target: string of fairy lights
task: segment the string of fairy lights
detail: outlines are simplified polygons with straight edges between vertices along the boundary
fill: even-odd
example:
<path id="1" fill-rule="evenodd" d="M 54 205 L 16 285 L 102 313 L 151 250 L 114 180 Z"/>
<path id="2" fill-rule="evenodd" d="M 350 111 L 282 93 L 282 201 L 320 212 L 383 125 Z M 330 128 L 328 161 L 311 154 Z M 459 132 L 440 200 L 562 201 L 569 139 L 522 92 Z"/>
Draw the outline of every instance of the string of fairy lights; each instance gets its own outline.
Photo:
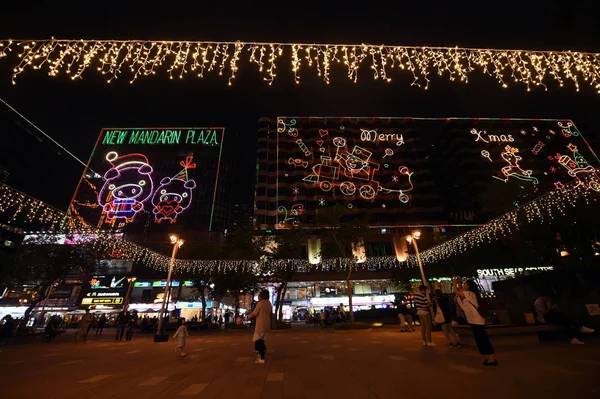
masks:
<path id="1" fill-rule="evenodd" d="M 0 183 L 0 214 L 10 214 L 10 216 L 5 222 L 9 225 L 14 225 L 23 222 L 27 226 L 37 227 L 42 226 L 47 230 L 54 231 L 59 229 L 66 220 L 66 227 L 70 229 L 77 229 L 85 227 L 82 221 L 72 218 L 65 219 L 65 213 L 62 211 L 5 184 Z"/>
<path id="2" fill-rule="evenodd" d="M 246 42 L 110 40 L 79 40 L 50 38 L 42 40 L 0 40 L 0 58 L 16 55 L 16 64 L 13 69 L 12 82 L 16 82 L 17 77 L 28 70 L 44 70 L 52 77 L 64 75 L 74 80 L 81 79 L 87 70 L 96 70 L 110 82 L 125 75 L 131 83 L 142 77 L 155 75 L 159 72 L 167 74 L 170 79 L 181 79 L 188 75 L 194 75 L 200 78 L 212 73 L 227 77 L 229 86 L 235 80 L 242 65 L 255 67 L 269 85 L 275 81 L 280 60 L 286 56 L 295 82 L 300 83 L 303 69 L 314 69 L 319 77 L 328 85 L 338 64 L 344 67 L 348 79 L 357 83 L 361 66 L 370 70 L 373 79 L 391 82 L 393 71 L 404 71 L 412 76 L 411 84 L 428 89 L 432 75 L 444 76 L 451 81 L 467 83 L 473 73 L 482 73 L 494 78 L 504 89 L 513 84 L 523 84 L 528 91 L 540 86 L 547 91 L 547 84 L 552 81 L 561 87 L 570 82 L 578 92 L 581 85 L 588 85 L 600 93 L 600 54 L 572 51 L 553 51 L 461 48 L 457 47 L 428 47 L 358 44 L 325 44 Z"/>
<path id="3" fill-rule="evenodd" d="M 170 262 L 169 257 L 107 231 L 101 231 L 84 227 L 80 221 L 42 202 L 6 185 L 0 185 L 0 214 L 7 214 L 12 223 L 22 214 L 27 222 L 38 222 L 51 231 L 45 235 L 39 233 L 35 243 L 53 242 L 52 235 L 60 232 L 69 234 L 94 235 L 93 245 L 96 249 L 116 254 L 142 263 L 149 267 L 159 270 L 167 270 Z M 574 181 L 514 209 L 492 220 L 488 223 L 421 252 L 420 256 L 423 264 L 431 264 L 509 235 L 519 229 L 520 225 L 537 222 L 542 223 L 552 220 L 557 214 L 564 215 L 567 207 L 575 207 L 580 200 L 589 203 L 591 193 L 581 181 Z M 200 260 L 196 259 L 175 259 L 174 268 L 179 272 L 217 271 L 221 273 L 233 272 L 273 273 L 284 270 L 307 271 L 330 271 L 356 269 L 367 269 L 374 270 L 416 266 L 417 262 L 415 256 L 411 255 L 406 262 L 399 262 L 395 256 L 367 257 L 365 262 L 359 263 L 352 258 L 323 259 L 319 264 L 311 264 L 305 259 L 263 259 L 259 260 L 245 259 Z"/>

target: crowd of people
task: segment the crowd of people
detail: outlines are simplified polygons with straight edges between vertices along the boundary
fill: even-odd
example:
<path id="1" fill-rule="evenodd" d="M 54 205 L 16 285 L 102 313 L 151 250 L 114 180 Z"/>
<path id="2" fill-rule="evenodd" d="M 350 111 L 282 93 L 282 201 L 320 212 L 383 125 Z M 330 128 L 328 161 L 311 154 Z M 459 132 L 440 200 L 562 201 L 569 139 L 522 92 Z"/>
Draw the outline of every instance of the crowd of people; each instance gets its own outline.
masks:
<path id="1" fill-rule="evenodd" d="M 464 281 L 453 279 L 453 297 L 445 295 L 438 289 L 432 292 L 428 286 L 420 285 L 418 293 L 413 296 L 412 307 L 405 301 L 400 302 L 397 308 L 401 332 L 414 331 L 418 319 L 423 346 L 432 347 L 438 346 L 432 340 L 432 332 L 434 325 L 438 325 L 450 347 L 461 348 L 460 339 L 454 328 L 454 324 L 468 324 L 477 347 L 484 360 L 484 366 L 497 366 L 498 362 L 495 357 L 495 351 L 485 328 L 487 313 L 485 302 L 481 300 L 477 284 L 471 280 Z M 252 339 L 257 356 L 256 363 L 264 363 L 267 350 L 265 341 L 273 321 L 272 307 L 267 289 L 259 293 L 259 300 L 251 313 L 243 316 L 235 316 L 230 310 L 223 313 L 209 313 L 203 321 L 206 325 L 218 327 L 234 322 L 241 324 L 250 320 L 255 328 Z M 572 344 L 584 344 L 579 338 L 580 334 L 593 333 L 593 329 L 578 324 L 559 309 L 551 300 L 551 293 L 543 291 L 534 304 L 536 322 L 542 324 L 555 324 L 563 326 Z M 131 312 L 126 305 L 115 319 L 116 326 L 115 341 L 131 341 L 135 332 L 157 332 L 158 318 L 139 317 L 136 311 Z M 78 330 L 74 337 L 75 342 L 85 341 L 92 330 L 96 336 L 101 336 L 109 321 L 105 314 L 94 315 L 88 309 L 78 322 Z M 337 307 L 326 307 L 320 313 L 307 311 L 304 318 L 306 323 L 326 329 L 331 323 L 347 322 L 347 314 L 341 302 Z M 186 318 L 177 318 L 177 330 L 173 336 L 177 341 L 175 352 L 180 356 L 186 356 L 186 340 L 189 335 Z M 65 331 L 64 319 L 54 314 L 44 326 L 44 336 L 51 340 Z M 0 335 L 6 339 L 10 338 L 18 325 L 18 320 L 6 315 L 2 320 Z M 195 324 L 199 321 L 195 315 L 190 321 Z M 169 316 L 165 316 L 165 323 L 169 324 Z"/>

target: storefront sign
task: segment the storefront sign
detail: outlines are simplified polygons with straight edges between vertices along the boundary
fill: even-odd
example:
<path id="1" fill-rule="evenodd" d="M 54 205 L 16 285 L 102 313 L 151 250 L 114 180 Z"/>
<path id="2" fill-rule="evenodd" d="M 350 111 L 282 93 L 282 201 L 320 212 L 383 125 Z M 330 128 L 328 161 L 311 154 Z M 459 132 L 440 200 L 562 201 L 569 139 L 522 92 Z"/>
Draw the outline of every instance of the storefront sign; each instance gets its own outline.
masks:
<path id="1" fill-rule="evenodd" d="M 101 276 L 94 276 L 90 281 L 90 287 L 92 290 L 115 289 L 124 289 L 127 282 L 127 276 L 103 275 Z"/>
<path id="2" fill-rule="evenodd" d="M 554 266 L 547 266 L 545 267 L 537 267 L 515 268 L 493 269 L 478 269 L 477 272 L 478 278 L 501 277 L 506 277 L 510 278 L 514 277 L 518 274 L 531 271 L 536 271 L 540 272 L 545 271 L 552 271 Z"/>
<path id="3" fill-rule="evenodd" d="M 152 286 L 152 282 L 135 282 L 134 284 L 134 288 L 143 288 L 150 287 Z"/>
<path id="4" fill-rule="evenodd" d="M 374 296 L 370 296 L 362 297 L 357 296 L 353 297 L 353 306 L 368 305 L 373 305 L 385 303 L 393 303 L 395 299 L 395 295 L 378 295 Z M 311 301 L 312 306 L 336 306 L 342 303 L 346 306 L 348 306 L 348 297 L 344 296 L 345 297 L 323 298 L 312 298 Z"/>
<path id="5" fill-rule="evenodd" d="M 188 308 L 202 308 L 202 302 L 177 302 L 176 307 L 181 309 Z M 208 308 L 212 307 L 212 301 L 206 301 L 206 307 Z"/>
<path id="6" fill-rule="evenodd" d="M 108 305 L 106 304 L 118 305 L 123 303 L 123 298 L 121 297 L 110 297 L 106 298 L 102 297 L 103 298 L 93 297 L 86 297 L 88 298 L 83 298 L 82 303 L 82 305 L 88 305 L 101 304 Z"/>
<path id="7" fill-rule="evenodd" d="M 166 287 L 166 281 L 164 280 L 162 281 L 156 281 L 152 282 L 152 286 L 155 287 Z M 183 286 L 186 287 L 190 287 L 194 285 L 192 281 L 188 280 L 183 282 Z M 171 283 L 171 287 L 178 287 L 180 283 L 179 281 L 172 281 Z"/>

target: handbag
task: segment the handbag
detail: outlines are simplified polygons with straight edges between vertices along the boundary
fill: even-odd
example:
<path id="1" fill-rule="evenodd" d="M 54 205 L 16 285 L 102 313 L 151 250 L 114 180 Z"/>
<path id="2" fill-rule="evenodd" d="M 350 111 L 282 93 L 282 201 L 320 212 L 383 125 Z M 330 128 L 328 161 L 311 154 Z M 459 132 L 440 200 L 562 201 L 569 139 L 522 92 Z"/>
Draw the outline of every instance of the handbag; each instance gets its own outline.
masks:
<path id="1" fill-rule="evenodd" d="M 434 319 L 434 322 L 437 324 L 442 324 L 446 322 L 445 319 L 445 318 L 437 300 L 436 298 L 435 301 L 437 309 Z"/>

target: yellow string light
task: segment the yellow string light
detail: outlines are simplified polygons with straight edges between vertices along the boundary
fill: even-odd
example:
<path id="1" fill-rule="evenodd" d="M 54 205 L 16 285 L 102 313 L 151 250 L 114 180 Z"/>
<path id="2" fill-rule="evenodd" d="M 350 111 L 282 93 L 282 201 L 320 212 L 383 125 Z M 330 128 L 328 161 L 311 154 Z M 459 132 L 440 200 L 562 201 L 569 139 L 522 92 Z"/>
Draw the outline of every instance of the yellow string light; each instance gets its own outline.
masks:
<path id="1" fill-rule="evenodd" d="M 4 184 L 0 184 L 0 214 L 8 214 L 11 218 L 8 224 L 13 224 L 22 215 L 27 223 L 36 222 L 36 227 L 40 226 L 54 233 L 92 235 L 96 236 L 93 246 L 101 250 L 121 254 L 125 257 L 141 262 L 154 269 L 164 270 L 168 268 L 170 258 L 140 245 L 122 238 L 113 233 L 91 228 L 83 223 L 79 218 L 68 216 L 63 212 Z M 582 199 L 589 204 L 590 191 L 579 181 L 565 185 L 559 190 L 552 191 L 491 221 L 486 225 L 469 231 L 420 253 L 423 264 L 429 264 L 462 253 L 486 243 L 498 240 L 515 232 L 521 225 L 536 222 L 542 223 L 554 217 L 554 209 L 564 216 L 567 205 L 574 207 Z M 350 267 L 354 269 L 389 269 L 401 266 L 394 256 L 384 257 L 367 257 L 367 262 L 358 264 L 352 259 L 323 259 L 320 264 L 312 265 L 306 259 L 215 260 L 177 259 L 175 266 L 178 271 L 215 270 L 220 272 L 237 271 L 257 272 L 267 270 L 274 271 L 289 268 L 302 272 L 313 270 L 324 271 Z M 415 256 L 411 255 L 406 264 L 413 267 L 417 264 Z M 44 243 L 44 234 L 39 234 L 39 240 Z"/>
<path id="2" fill-rule="evenodd" d="M 561 88 L 570 80 L 578 92 L 582 83 L 588 84 L 600 93 L 600 54 L 568 51 L 550 51 L 464 48 L 454 47 L 421 47 L 360 44 L 354 45 L 244 42 L 161 41 L 117 40 L 61 40 L 52 38 L 44 40 L 0 40 L 0 59 L 14 52 L 20 61 L 13 69 L 12 81 L 29 68 L 36 70 L 46 68 L 50 77 L 64 73 L 72 79 L 80 79 L 86 70 L 94 68 L 111 81 L 128 72 L 131 77 L 130 84 L 142 76 L 154 75 L 163 66 L 171 79 L 177 75 L 180 79 L 192 71 L 202 78 L 205 72 L 218 71 L 219 75 L 229 74 L 228 85 L 232 84 L 243 60 L 256 65 L 270 86 L 276 78 L 276 63 L 286 50 L 290 57 L 291 70 L 295 83 L 300 83 L 301 66 L 315 67 L 318 76 L 329 85 L 332 63 L 343 64 L 351 81 L 357 82 L 360 65 L 367 63 L 373 74 L 373 78 L 391 82 L 390 73 L 394 70 L 408 71 L 414 77 L 411 84 L 428 89 L 431 75 L 447 76 L 450 81 L 467 82 L 472 72 L 481 72 L 496 79 L 504 89 L 513 82 L 526 85 L 527 92 L 538 85 L 548 90 L 547 83 L 553 79 Z"/>

